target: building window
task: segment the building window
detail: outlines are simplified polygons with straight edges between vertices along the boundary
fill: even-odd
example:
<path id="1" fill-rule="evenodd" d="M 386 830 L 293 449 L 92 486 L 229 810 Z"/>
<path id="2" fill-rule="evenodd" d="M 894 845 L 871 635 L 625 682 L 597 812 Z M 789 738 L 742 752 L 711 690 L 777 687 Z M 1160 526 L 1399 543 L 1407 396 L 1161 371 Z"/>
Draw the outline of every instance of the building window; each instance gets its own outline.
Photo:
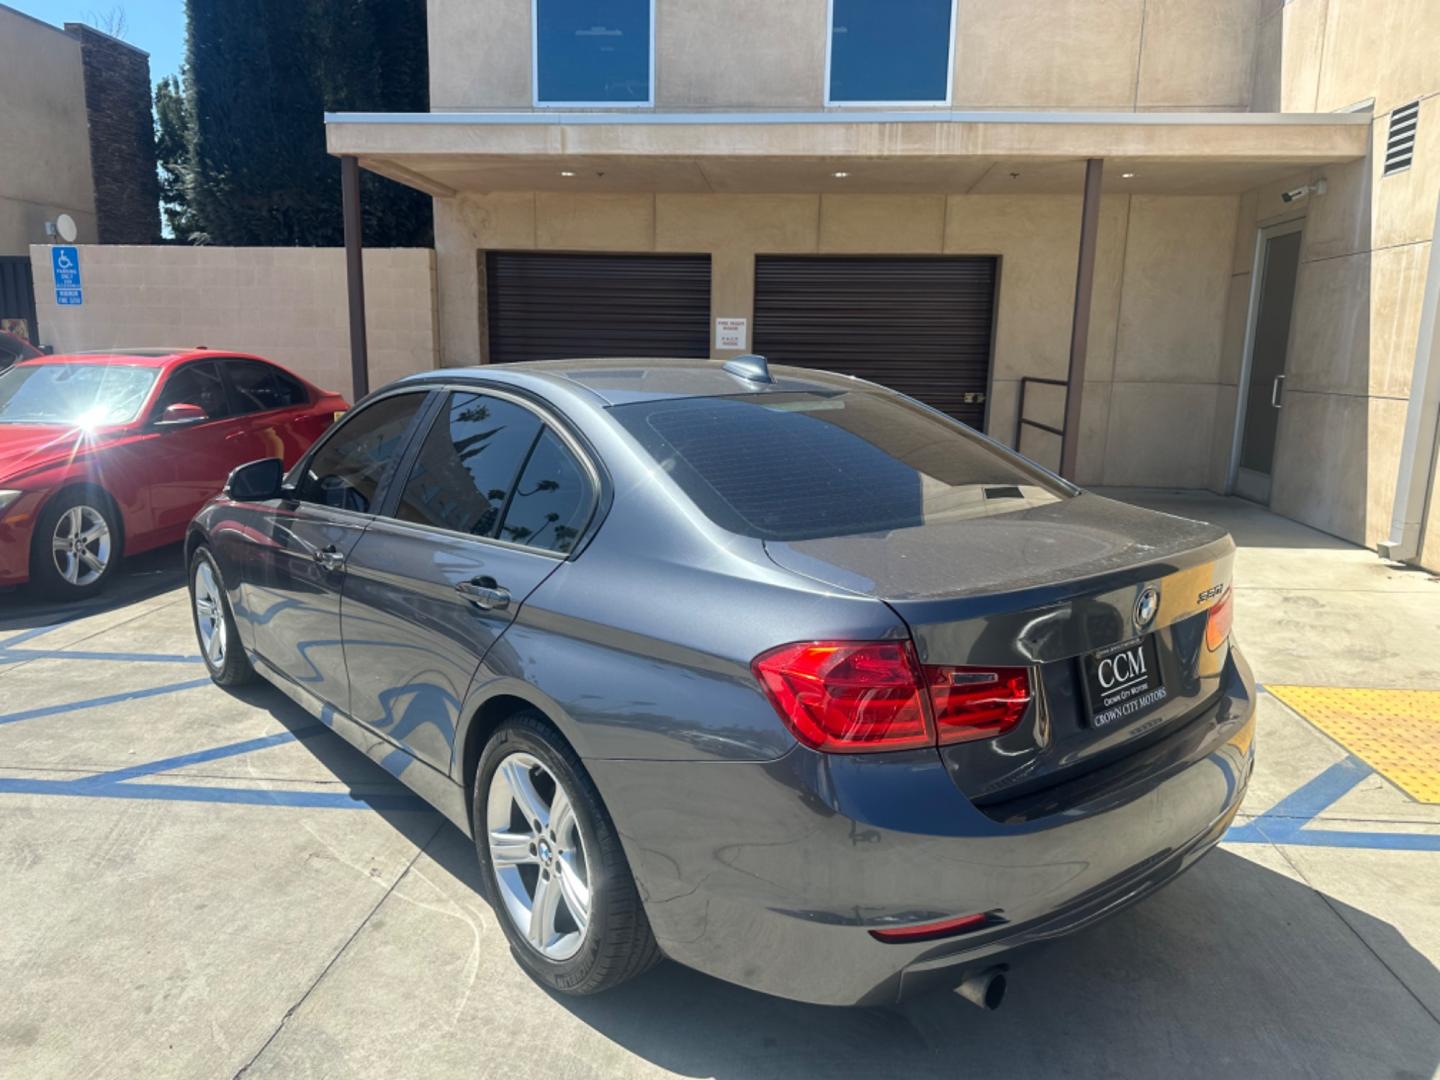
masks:
<path id="1" fill-rule="evenodd" d="M 830 0 L 830 39 L 827 66 L 827 105 L 862 104 L 949 104 L 953 53 L 955 0 Z"/>
<path id="2" fill-rule="evenodd" d="M 653 105 L 653 56 L 654 0 L 533 0 L 532 13 L 536 106 L 582 106 L 603 105 L 641 107 Z"/>

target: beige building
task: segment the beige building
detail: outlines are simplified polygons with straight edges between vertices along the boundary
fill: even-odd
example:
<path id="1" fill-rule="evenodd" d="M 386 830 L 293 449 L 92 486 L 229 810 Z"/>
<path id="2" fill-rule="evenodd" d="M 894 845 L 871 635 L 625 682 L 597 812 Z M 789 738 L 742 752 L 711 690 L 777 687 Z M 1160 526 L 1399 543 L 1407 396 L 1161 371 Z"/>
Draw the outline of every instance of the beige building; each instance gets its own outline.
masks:
<path id="1" fill-rule="evenodd" d="M 66 212 L 76 221 L 79 242 L 93 242 L 98 238 L 80 39 L 0 4 L 0 115 L 5 119 L 0 128 L 0 255 L 28 254 L 28 244 L 45 240 L 45 223 Z"/>
<path id="2" fill-rule="evenodd" d="M 601 7 L 578 0 L 430 0 L 431 113 L 327 116 L 330 151 L 434 196 L 441 362 L 453 365 L 571 354 L 766 354 L 773 361 L 833 367 L 896 385 L 1055 466 L 1067 392 L 1078 403 L 1071 470 L 1082 483 L 1233 490 L 1343 538 L 1372 545 L 1388 536 L 1402 458 L 1411 462 L 1422 497 L 1401 507 L 1417 522 L 1433 479 L 1433 399 L 1419 395 L 1413 436 L 1405 438 L 1440 175 L 1440 5 L 1430 0 L 921 0 L 898 7 L 879 0 L 613 0 Z M 1440 565 L 1440 498 L 1430 498 L 1427 563 Z M 1095 228 L 1082 240 L 1083 209 L 1091 209 Z M 1083 360 L 1083 381 L 1063 382 Z"/>
<path id="3" fill-rule="evenodd" d="M 152 129 L 148 53 L 79 22 L 56 27 L 0 4 L 0 325 L 37 342 L 42 338 L 29 262 L 29 246 L 53 238 L 79 243 L 149 243 L 159 238 L 158 182 Z M 65 215 L 74 223 L 74 237 L 56 227 Z"/>

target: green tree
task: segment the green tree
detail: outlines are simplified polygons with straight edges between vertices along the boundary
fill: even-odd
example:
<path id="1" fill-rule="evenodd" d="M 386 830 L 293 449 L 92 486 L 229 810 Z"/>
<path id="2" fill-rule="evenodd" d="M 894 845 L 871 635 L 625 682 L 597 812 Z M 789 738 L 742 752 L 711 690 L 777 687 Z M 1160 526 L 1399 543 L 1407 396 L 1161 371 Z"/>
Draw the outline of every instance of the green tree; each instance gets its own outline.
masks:
<path id="1" fill-rule="evenodd" d="M 177 181 L 184 194 L 186 236 L 201 242 L 236 245 L 336 245 L 343 241 L 338 161 L 326 152 L 322 113 L 328 110 L 424 111 L 428 106 L 424 0 L 187 0 L 188 42 L 182 119 L 187 133 L 182 155 L 163 159 L 185 163 Z M 428 196 L 377 177 L 363 178 L 364 243 L 377 246 L 430 244 L 431 210 Z"/>
<path id="2" fill-rule="evenodd" d="M 161 207 L 168 235 L 179 241 L 194 242 L 203 240 L 194 223 L 189 204 L 189 188 L 192 171 L 190 142 L 191 124 L 189 109 L 181 77 L 172 75 L 159 80 L 154 91 L 156 141 Z"/>

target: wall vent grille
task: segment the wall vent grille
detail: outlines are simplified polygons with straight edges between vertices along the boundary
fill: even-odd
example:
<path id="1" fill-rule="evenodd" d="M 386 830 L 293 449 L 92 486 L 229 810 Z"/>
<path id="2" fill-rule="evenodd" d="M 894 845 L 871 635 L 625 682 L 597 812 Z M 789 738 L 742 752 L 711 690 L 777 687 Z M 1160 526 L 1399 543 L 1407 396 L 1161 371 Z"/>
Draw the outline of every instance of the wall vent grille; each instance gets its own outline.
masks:
<path id="1" fill-rule="evenodd" d="M 1383 177 L 1410 168 L 1413 158 L 1418 118 L 1419 102 L 1417 101 L 1394 109 L 1391 114 L 1386 146 Z"/>

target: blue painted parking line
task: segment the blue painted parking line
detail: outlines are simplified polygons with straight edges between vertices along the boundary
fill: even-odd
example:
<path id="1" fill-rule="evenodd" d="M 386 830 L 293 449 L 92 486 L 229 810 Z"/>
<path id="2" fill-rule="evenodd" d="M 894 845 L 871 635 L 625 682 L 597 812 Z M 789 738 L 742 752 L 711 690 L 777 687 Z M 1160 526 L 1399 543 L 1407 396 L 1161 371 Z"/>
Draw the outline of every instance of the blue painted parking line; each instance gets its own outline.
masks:
<path id="1" fill-rule="evenodd" d="M 63 703 L 0 715 L 0 726 L 21 721 L 40 718 L 160 696 L 181 691 L 211 685 L 211 679 L 203 678 L 168 684 L 161 686 L 117 693 L 70 703 Z"/>
<path id="2" fill-rule="evenodd" d="M 31 629 L 0 641 L 0 650 L 8 649 L 16 645 L 39 637 L 65 624 L 61 622 Z"/>
<path id="3" fill-rule="evenodd" d="M 1267 843 L 1287 845 L 1440 852 L 1440 835 L 1412 833 L 1368 832 L 1309 828 L 1315 819 L 1375 772 L 1355 756 L 1347 756 L 1283 799 L 1268 811 L 1242 825 L 1232 827 L 1223 838 L 1227 843 Z"/>
<path id="4" fill-rule="evenodd" d="M 0 646 L 0 664 L 24 662 L 41 659 L 105 661 L 131 663 L 201 663 L 204 659 L 197 654 L 163 654 L 116 652 L 99 652 L 68 650 L 44 650 L 16 649 Z"/>
<path id="5" fill-rule="evenodd" d="M 416 796 L 403 792 L 323 792 L 275 789 L 190 786 L 186 785 L 119 783 L 89 784 L 87 779 L 62 781 L 25 778 L 0 778 L 0 794 L 22 794 L 72 797 L 217 803 L 319 809 L 362 809 L 433 812 L 432 808 Z"/>
<path id="6" fill-rule="evenodd" d="M 142 776 L 153 775 L 192 765 L 245 754 L 322 734 L 329 730 L 318 725 L 311 729 L 294 732 L 287 731 L 202 750 L 93 775 L 73 782 L 82 785 L 119 782 Z"/>

